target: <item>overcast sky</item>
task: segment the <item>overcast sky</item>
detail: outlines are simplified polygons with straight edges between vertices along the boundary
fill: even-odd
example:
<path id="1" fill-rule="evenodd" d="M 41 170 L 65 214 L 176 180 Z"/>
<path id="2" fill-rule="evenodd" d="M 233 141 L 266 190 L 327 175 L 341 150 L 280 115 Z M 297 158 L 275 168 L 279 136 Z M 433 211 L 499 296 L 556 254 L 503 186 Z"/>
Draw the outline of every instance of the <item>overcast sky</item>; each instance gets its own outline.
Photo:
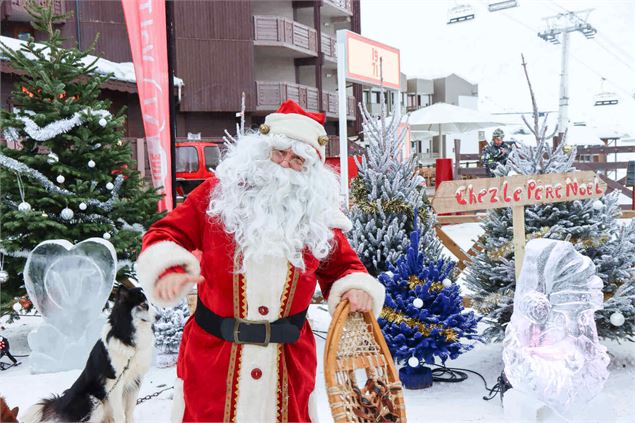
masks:
<path id="1" fill-rule="evenodd" d="M 561 46 L 547 43 L 536 35 L 545 28 L 544 17 L 554 16 L 567 10 L 576 11 L 593 8 L 587 21 L 599 31 L 594 39 L 586 39 L 579 31 L 571 34 L 569 93 L 570 97 L 570 122 L 583 121 L 601 126 L 617 124 L 635 136 L 635 28 L 635 0 L 605 0 L 601 1 L 577 0 L 518 0 L 519 7 L 496 12 L 487 11 L 488 1 L 416 0 L 361 0 L 362 35 L 401 49 L 401 70 L 409 77 L 431 78 L 455 73 L 479 85 L 479 109 L 490 112 L 509 112 L 528 111 L 532 108 L 522 68 L 520 54 L 524 52 L 540 110 L 558 110 Z M 447 25 L 449 8 L 466 3 L 474 8 L 475 20 Z M 593 107 L 594 95 L 601 91 L 601 77 L 605 77 L 604 91 L 614 91 L 619 97 L 620 103 L 616 106 Z"/>

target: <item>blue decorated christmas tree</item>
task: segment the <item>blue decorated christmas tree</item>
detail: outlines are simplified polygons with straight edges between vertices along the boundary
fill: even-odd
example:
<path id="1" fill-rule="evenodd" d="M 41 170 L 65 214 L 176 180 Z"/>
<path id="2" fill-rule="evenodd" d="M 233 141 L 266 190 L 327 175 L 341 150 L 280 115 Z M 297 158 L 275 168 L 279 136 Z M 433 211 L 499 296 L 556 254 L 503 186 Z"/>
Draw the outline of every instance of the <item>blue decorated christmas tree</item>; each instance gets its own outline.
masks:
<path id="1" fill-rule="evenodd" d="M 410 237 L 410 244 L 405 254 L 398 258 L 395 264 L 388 263 L 389 271 L 381 274 L 378 279 L 386 286 L 386 300 L 378 321 L 392 355 L 397 364 L 404 364 L 399 373 L 405 387 L 415 389 L 430 386 L 432 382 L 431 370 L 423 364 L 434 364 L 436 356 L 444 365 L 447 359 L 455 359 L 461 354 L 472 349 L 473 345 L 461 341 L 479 339 L 476 330 L 478 319 L 472 311 L 466 312 L 463 306 L 459 288 L 450 278 L 455 263 L 444 257 L 439 256 L 437 260 L 430 260 L 420 248 L 421 232 L 417 223 Z"/>

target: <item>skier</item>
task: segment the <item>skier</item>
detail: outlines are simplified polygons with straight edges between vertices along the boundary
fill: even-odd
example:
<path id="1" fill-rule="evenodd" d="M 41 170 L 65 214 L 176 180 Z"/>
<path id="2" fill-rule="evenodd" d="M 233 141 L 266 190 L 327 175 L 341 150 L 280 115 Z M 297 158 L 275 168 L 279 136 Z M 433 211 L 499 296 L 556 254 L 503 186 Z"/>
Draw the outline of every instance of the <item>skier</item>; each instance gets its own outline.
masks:
<path id="1" fill-rule="evenodd" d="M 491 177 L 495 176 L 493 171 L 495 170 L 498 164 L 505 165 L 511 149 L 511 146 L 503 141 L 504 133 L 502 129 L 498 128 L 493 132 L 492 138 L 492 142 L 487 145 L 483 151 L 481 158 L 481 160 L 486 169 L 487 175 Z"/>

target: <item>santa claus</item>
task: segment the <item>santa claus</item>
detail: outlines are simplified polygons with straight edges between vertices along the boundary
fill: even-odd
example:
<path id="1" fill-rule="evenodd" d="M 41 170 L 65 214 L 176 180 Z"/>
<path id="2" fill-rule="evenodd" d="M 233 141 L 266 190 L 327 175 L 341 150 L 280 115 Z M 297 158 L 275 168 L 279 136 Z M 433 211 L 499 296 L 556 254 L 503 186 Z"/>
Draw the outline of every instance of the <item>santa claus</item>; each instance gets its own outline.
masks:
<path id="1" fill-rule="evenodd" d="M 344 234 L 352 225 L 338 207 L 338 177 L 324 164 L 326 137 L 323 114 L 307 113 L 290 100 L 268 117 L 258 132 L 246 134 L 230 147 L 216 174 L 191 193 L 183 204 L 149 228 L 143 239 L 143 249 L 137 262 L 138 278 L 153 302 L 161 306 L 175 305 L 189 291 L 191 284 L 198 283 L 198 302 L 195 314 L 185 325 L 179 354 L 173 420 L 194 421 L 284 422 L 317 421 L 312 396 L 315 386 L 317 364 L 314 337 L 305 315 L 318 283 L 332 313 L 342 298 L 348 299 L 353 310 L 372 310 L 378 315 L 384 300 L 384 287 L 366 271 Z M 191 251 L 203 251 L 200 263 Z"/>

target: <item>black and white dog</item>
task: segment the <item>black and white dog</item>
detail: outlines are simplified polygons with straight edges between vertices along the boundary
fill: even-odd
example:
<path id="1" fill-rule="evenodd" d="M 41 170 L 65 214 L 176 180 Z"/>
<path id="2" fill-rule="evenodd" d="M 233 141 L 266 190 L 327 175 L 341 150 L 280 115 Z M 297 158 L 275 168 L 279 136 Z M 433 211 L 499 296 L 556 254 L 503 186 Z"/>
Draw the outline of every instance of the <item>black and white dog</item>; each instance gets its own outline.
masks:
<path id="1" fill-rule="evenodd" d="M 151 366 L 153 357 L 154 339 L 152 327 L 155 315 L 141 288 L 126 289 L 122 287 L 118 291 L 116 300 L 101 336 L 92 349 L 84 369 L 73 385 L 60 396 L 55 395 L 40 402 L 29 409 L 21 420 L 27 423 L 59 421 L 59 422 L 78 421 L 129 423 L 133 422 L 134 409 L 142 379 Z"/>

